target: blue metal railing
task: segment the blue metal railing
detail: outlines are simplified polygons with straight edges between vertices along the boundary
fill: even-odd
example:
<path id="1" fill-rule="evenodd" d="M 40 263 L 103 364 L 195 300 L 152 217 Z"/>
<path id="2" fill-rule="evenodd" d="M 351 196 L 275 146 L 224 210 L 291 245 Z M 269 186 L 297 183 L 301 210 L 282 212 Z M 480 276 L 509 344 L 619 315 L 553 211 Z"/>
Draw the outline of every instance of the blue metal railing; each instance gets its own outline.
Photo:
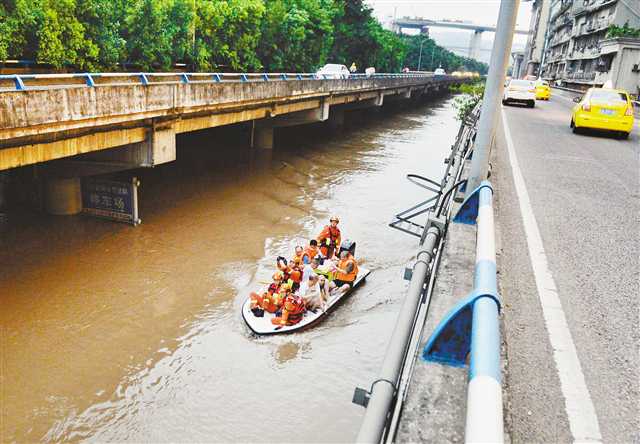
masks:
<path id="1" fill-rule="evenodd" d="M 466 359 L 469 354 L 469 380 L 467 396 L 467 412 L 465 436 L 466 442 L 503 442 L 503 417 L 500 354 L 500 336 L 499 321 L 500 301 L 498 297 L 495 250 L 495 235 L 492 202 L 493 190 L 489 181 L 484 181 L 464 202 L 453 222 L 477 225 L 476 259 L 474 278 L 474 289 L 466 298 L 456 305 L 437 327 L 424 348 L 423 356 L 426 360 L 461 367 L 466 366 Z"/>
<path id="2" fill-rule="evenodd" d="M 432 73 L 417 72 L 403 73 L 382 73 L 366 74 L 360 73 L 345 75 L 341 74 L 331 75 L 320 75 L 316 73 L 179 73 L 147 73 L 141 72 L 139 73 L 79 73 L 57 74 L 20 74 L 0 75 L 0 90 L 12 90 L 23 91 L 29 89 L 32 82 L 35 87 L 58 87 L 81 86 L 92 87 L 99 86 L 118 85 L 123 83 L 144 85 L 181 83 L 185 84 L 196 83 L 246 82 L 290 81 L 309 80 L 357 80 L 403 78 L 427 78 L 434 77 Z M 451 76 L 438 76 L 439 79 L 451 79 Z M 11 85 L 13 82 L 13 88 L 2 85 Z"/>

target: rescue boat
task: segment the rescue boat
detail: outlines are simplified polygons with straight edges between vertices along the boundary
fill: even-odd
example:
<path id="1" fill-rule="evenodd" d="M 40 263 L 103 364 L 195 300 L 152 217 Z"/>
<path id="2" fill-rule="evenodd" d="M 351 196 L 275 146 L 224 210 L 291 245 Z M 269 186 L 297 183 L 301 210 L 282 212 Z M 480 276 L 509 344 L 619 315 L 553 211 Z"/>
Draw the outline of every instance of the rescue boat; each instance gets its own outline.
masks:
<path id="1" fill-rule="evenodd" d="M 314 311 L 307 310 L 300 321 L 292 325 L 276 325 L 271 320 L 276 318 L 276 314 L 264 310 L 261 316 L 256 316 L 251 308 L 252 304 L 251 297 L 248 297 L 243 304 L 241 312 L 245 322 L 252 332 L 258 335 L 268 335 L 290 333 L 302 330 L 313 326 L 320 322 L 325 318 L 363 282 L 370 273 L 368 269 L 360 265 L 358 267 L 358 273 L 351 288 L 344 292 L 331 295 L 327 302 L 325 311 L 319 310 Z M 351 244 L 349 249 L 355 253 L 355 243 Z"/>

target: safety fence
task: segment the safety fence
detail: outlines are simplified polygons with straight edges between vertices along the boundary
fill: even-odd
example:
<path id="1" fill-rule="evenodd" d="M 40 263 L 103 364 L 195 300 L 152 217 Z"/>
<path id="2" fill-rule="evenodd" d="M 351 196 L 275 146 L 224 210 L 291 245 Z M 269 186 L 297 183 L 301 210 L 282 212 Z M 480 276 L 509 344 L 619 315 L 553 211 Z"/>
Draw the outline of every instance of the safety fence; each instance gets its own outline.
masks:
<path id="1" fill-rule="evenodd" d="M 356 442 L 366 443 L 393 442 L 415 364 L 420 352 L 420 341 L 423 328 L 427 318 L 437 272 L 441 257 L 448 224 L 453 206 L 453 194 L 464 181 L 460 180 L 465 160 L 471 154 L 479 110 L 478 105 L 463 123 L 457 136 L 450 155 L 445 161 L 447 167 L 441 183 L 415 175 L 407 176 L 411 181 L 437 194 L 425 201 L 397 215 L 396 220 L 389 225 L 402 231 L 421 237 L 421 247 L 413 267 L 405 269 L 405 279 L 410 281 L 408 290 L 390 340 L 378 378 L 372 383 L 369 390 L 356 388 L 353 398 L 353 402 L 367 408 Z M 410 220 L 426 213 L 426 222 L 423 226 Z"/>
<path id="2" fill-rule="evenodd" d="M 497 289 L 497 272 L 495 252 L 495 234 L 492 202 L 493 190 L 489 182 L 484 180 L 478 188 L 468 195 L 454 219 L 454 223 L 477 224 L 476 257 L 473 290 L 468 296 L 456 305 L 437 327 L 424 348 L 423 356 L 426 360 L 463 368 L 469 355 L 469 380 L 467 396 L 467 411 L 465 435 L 466 442 L 503 442 L 503 417 L 500 354 L 501 344 L 499 324 L 500 301 Z"/>
<path id="3" fill-rule="evenodd" d="M 184 73 L 180 72 L 150 73 L 139 72 L 141 73 L 76 73 L 54 74 L 20 74 L 0 75 L 0 90 L 13 90 L 22 91 L 33 88 L 77 87 L 81 86 L 92 87 L 103 85 L 108 86 L 127 84 L 149 85 L 156 84 L 220 83 L 225 82 L 258 82 L 308 80 L 341 80 L 346 81 L 380 79 L 421 79 L 435 77 L 442 79 L 450 79 L 452 76 L 435 76 L 430 73 L 375 73 L 371 74 L 355 73 L 349 74 L 289 73 Z"/>

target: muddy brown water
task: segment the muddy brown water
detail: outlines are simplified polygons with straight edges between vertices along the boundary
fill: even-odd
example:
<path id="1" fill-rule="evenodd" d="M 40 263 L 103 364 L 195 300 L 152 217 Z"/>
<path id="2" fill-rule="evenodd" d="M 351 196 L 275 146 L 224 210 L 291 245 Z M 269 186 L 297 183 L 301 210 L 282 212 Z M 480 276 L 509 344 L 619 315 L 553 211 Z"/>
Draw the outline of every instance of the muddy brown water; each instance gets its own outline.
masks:
<path id="1" fill-rule="evenodd" d="M 271 158 L 253 155 L 232 137 L 234 129 L 212 131 L 180 138 L 177 162 L 138 173 L 143 185 L 140 191 L 142 225 L 135 228 L 80 216 L 65 218 L 28 214 L 10 215 L 0 238 L 0 281 L 2 442 L 66 441 L 207 442 L 343 442 L 355 439 L 364 410 L 351 402 L 354 386 L 367 387 L 376 378 L 406 287 L 400 276 L 417 247 L 417 239 L 387 227 L 393 214 L 425 198 L 424 191 L 403 179 L 409 171 L 439 179 L 458 126 L 450 97 L 402 110 L 364 116 L 338 134 L 319 126 L 286 131 Z M 290 255 L 294 246 L 317 234 L 331 213 L 340 215 L 342 235 L 357 241 L 357 256 L 373 271 L 363 286 L 316 328 L 297 334 L 255 338 L 244 324 L 239 310 L 248 293 L 270 277 L 276 255 Z"/>

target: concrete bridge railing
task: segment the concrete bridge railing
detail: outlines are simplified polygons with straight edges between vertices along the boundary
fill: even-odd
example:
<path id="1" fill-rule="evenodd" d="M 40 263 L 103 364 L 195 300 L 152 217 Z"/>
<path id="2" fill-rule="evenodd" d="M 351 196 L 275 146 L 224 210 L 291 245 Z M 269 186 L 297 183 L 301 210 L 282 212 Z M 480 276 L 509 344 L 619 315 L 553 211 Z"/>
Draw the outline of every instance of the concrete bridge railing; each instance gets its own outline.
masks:
<path id="1" fill-rule="evenodd" d="M 111 148 L 143 144 L 135 149 L 136 153 L 123 154 L 119 160 L 137 162 L 141 167 L 175 160 L 175 134 L 246 121 L 255 121 L 257 134 L 253 139 L 259 147 L 272 148 L 273 128 L 339 118 L 344 109 L 382 105 L 385 98 L 406 98 L 464 82 L 465 78 L 416 74 L 376 74 L 372 76 L 357 75 L 344 79 L 320 79 L 314 74 L 232 74 L 141 73 L 137 74 L 73 74 L 30 76 L 1 76 L 0 81 L 0 170 Z"/>

